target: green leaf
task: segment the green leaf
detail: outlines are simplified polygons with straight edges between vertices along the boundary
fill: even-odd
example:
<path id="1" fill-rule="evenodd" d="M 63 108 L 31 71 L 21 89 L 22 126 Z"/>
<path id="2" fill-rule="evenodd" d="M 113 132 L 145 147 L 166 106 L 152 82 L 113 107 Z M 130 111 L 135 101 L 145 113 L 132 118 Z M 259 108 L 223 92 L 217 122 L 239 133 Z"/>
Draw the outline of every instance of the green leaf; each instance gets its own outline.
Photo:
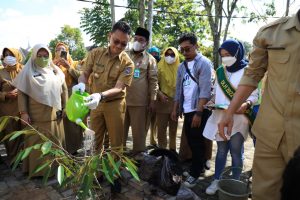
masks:
<path id="1" fill-rule="evenodd" d="M 40 149 L 41 145 L 42 144 L 35 144 L 33 147 L 33 149 L 38 150 L 36 149 Z"/>
<path id="2" fill-rule="evenodd" d="M 117 167 L 115 162 L 110 153 L 107 153 L 107 156 L 110 162 L 113 167 L 115 172 L 120 176 L 121 176 L 120 171 L 119 173 L 119 168 Z"/>
<path id="3" fill-rule="evenodd" d="M 30 153 L 33 149 L 33 147 L 29 147 L 24 150 L 24 154 L 22 155 L 21 160 L 24 160 Z"/>
<path id="4" fill-rule="evenodd" d="M 57 173 L 57 179 L 60 185 L 61 185 L 64 180 L 64 167 L 61 165 L 59 165 Z"/>
<path id="5" fill-rule="evenodd" d="M 129 158 L 125 157 L 126 162 L 128 162 L 136 172 L 138 169 L 137 167 Z"/>
<path id="6" fill-rule="evenodd" d="M 65 154 L 62 150 L 58 149 L 54 149 L 56 150 L 52 150 L 51 153 L 56 156 L 64 156 Z"/>
<path id="7" fill-rule="evenodd" d="M 34 174 L 42 170 L 48 166 L 50 166 L 48 165 L 52 162 L 48 161 L 47 162 L 40 166 L 37 166 L 32 172 L 32 174 Z"/>
<path id="8" fill-rule="evenodd" d="M 11 141 L 23 134 L 24 131 L 15 131 L 13 135 L 10 137 L 9 141 Z"/>
<path id="9" fill-rule="evenodd" d="M 92 181 L 93 179 L 91 175 L 87 174 L 85 174 L 83 179 L 82 184 L 81 184 L 79 193 L 80 199 L 88 199 L 86 198 L 92 186 Z"/>
<path id="10" fill-rule="evenodd" d="M 42 145 L 41 150 L 43 154 L 44 155 L 48 154 L 52 146 L 52 142 L 48 141 L 46 142 Z"/>
<path id="11" fill-rule="evenodd" d="M 13 167 L 12 170 L 14 171 L 18 165 L 21 160 L 22 157 L 25 151 L 23 150 L 24 151 L 20 151 L 14 161 Z"/>
<path id="12" fill-rule="evenodd" d="M 98 157 L 94 157 L 91 162 L 91 166 L 90 164 L 91 169 L 96 170 L 97 170 L 98 166 L 99 166 L 100 160 Z"/>
<path id="13" fill-rule="evenodd" d="M 0 132 L 2 132 L 6 126 L 8 122 L 9 118 L 8 116 L 4 116 L 0 118 Z"/>
<path id="14" fill-rule="evenodd" d="M 44 186 L 45 185 L 46 185 L 47 182 L 51 172 L 52 171 L 51 166 L 49 166 L 43 176 L 42 182 Z"/>
<path id="15" fill-rule="evenodd" d="M 109 166 L 107 164 L 107 160 L 104 158 L 102 158 L 102 170 L 101 170 L 104 174 L 106 178 L 109 182 L 113 184 L 113 182 L 112 178 L 109 173 L 108 168 Z"/>
<path id="16" fill-rule="evenodd" d="M 73 176 L 69 177 L 65 178 L 65 179 L 61 185 L 62 189 L 63 188 L 69 184 L 74 182 L 76 178 L 75 176 Z"/>
<path id="17" fill-rule="evenodd" d="M 125 163 L 125 164 L 127 168 L 127 169 L 132 175 L 136 180 L 140 181 L 140 180 L 136 171 L 130 163 L 126 162 Z"/>
<path id="18" fill-rule="evenodd" d="M 27 130 L 29 129 L 25 129 L 20 131 L 15 131 L 5 136 L 1 141 L 1 142 L 7 140 L 7 139 L 12 137 L 15 133 L 20 132 L 20 134 L 28 135 L 37 133 L 33 130 L 31 129 Z"/>
<path id="19" fill-rule="evenodd" d="M 6 140 L 12 136 L 15 132 L 11 132 L 13 133 L 10 133 L 6 135 L 4 136 L 6 137 L 2 137 L 4 138 L 0 141 L 2 142 Z"/>

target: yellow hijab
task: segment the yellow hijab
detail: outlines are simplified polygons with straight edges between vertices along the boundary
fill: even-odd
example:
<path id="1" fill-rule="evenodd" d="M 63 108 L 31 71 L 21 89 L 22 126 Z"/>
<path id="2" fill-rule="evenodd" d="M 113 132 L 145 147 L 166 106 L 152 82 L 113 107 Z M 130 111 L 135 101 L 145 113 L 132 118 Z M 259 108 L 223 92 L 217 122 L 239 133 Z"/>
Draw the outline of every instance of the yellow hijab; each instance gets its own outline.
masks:
<path id="1" fill-rule="evenodd" d="M 55 49 L 59 46 L 64 46 L 67 52 L 67 60 L 71 68 L 74 68 L 74 65 L 78 64 L 76 63 L 78 62 L 74 62 L 69 53 L 69 48 L 66 44 L 62 42 L 58 42 L 55 48 Z M 62 66 L 58 66 L 63 72 L 65 75 L 65 80 L 68 88 L 72 86 L 73 81 L 73 77 L 68 73 L 68 69 L 66 69 L 66 68 Z M 55 51 L 55 54 L 53 62 L 54 61 L 60 59 L 60 51 L 58 52 Z"/>
<path id="2" fill-rule="evenodd" d="M 14 48 L 4 48 L 2 52 L 2 56 L 4 57 L 4 53 L 7 49 L 8 50 L 13 54 L 17 61 L 17 64 L 14 66 L 8 66 L 4 68 L 7 72 L 9 72 L 11 79 L 12 80 L 14 79 L 21 70 L 23 66 L 21 63 L 23 58 L 21 53 L 18 49 Z"/>
<path id="3" fill-rule="evenodd" d="M 179 56 L 179 54 L 176 48 L 172 47 L 169 47 L 165 49 L 161 57 L 161 59 L 159 63 L 158 64 L 158 82 L 160 87 L 160 91 L 161 91 L 170 97 L 174 97 L 175 94 L 176 84 L 177 70 L 180 63 Z M 175 56 L 175 62 L 171 64 L 168 64 L 165 60 L 165 53 L 170 49 L 174 52 Z"/>

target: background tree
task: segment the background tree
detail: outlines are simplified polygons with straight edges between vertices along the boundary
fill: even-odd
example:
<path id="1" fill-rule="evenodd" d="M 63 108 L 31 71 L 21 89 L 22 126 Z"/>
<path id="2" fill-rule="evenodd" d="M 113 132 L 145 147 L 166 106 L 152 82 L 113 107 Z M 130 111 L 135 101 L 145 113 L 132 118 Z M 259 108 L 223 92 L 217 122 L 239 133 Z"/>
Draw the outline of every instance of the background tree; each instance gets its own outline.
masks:
<path id="1" fill-rule="evenodd" d="M 208 16 L 208 19 L 212 35 L 213 41 L 213 60 L 214 68 L 216 69 L 219 65 L 219 60 L 218 49 L 220 45 L 220 40 L 223 29 L 222 24 L 223 26 L 223 17 L 222 15 L 224 11 L 224 13 L 227 21 L 226 22 L 224 33 L 224 40 L 226 40 L 228 29 L 233 12 L 236 7 L 237 1 L 239 0 L 227 0 L 226 2 L 226 6 L 222 5 L 224 4 L 224 0 L 217 0 L 211 1 L 207 0 L 203 0 L 203 5 Z M 225 7 L 226 9 L 223 8 Z"/>
<path id="2" fill-rule="evenodd" d="M 148 20 L 147 29 L 148 29 L 150 33 L 149 41 L 149 45 L 151 48 L 152 44 L 152 37 L 153 33 L 152 35 L 153 19 L 153 0 L 148 0 L 148 14 L 147 16 Z"/>
<path id="3" fill-rule="evenodd" d="M 207 20 L 200 15 L 196 15 L 196 13 L 201 13 L 201 11 L 199 12 L 197 3 L 193 1 L 171 0 L 167 1 L 163 0 L 157 0 L 154 5 L 155 10 L 157 10 L 153 18 L 153 44 L 158 46 L 162 48 L 170 46 L 178 47 L 178 39 L 182 33 L 187 32 L 192 32 L 196 34 L 200 40 L 208 38 L 210 33 L 208 29 L 206 29 L 207 25 L 208 27 Z"/>
<path id="4" fill-rule="evenodd" d="M 61 32 L 57 37 L 50 41 L 49 46 L 50 49 L 54 56 L 55 47 L 58 42 L 62 42 L 68 45 L 69 47 L 69 52 L 74 60 L 81 60 L 85 57 L 86 53 L 86 51 L 81 33 L 80 29 L 78 28 L 72 28 L 72 27 L 68 25 L 63 25 L 65 26 L 61 28 Z"/>
<path id="5" fill-rule="evenodd" d="M 143 27 L 144 29 L 145 25 L 145 0 L 139 0 L 139 23 L 140 27 Z"/>
<path id="6" fill-rule="evenodd" d="M 112 22 L 111 17 L 110 5 L 107 0 L 96 0 L 93 8 L 84 8 L 80 11 L 81 15 L 81 22 L 80 20 L 81 28 L 88 34 L 95 45 L 104 46 L 108 45 L 108 34 L 111 30 L 112 25 L 111 27 Z"/>
<path id="7" fill-rule="evenodd" d="M 215 69 L 219 66 L 219 60 L 218 49 L 220 45 L 220 40 L 223 35 L 223 41 L 227 39 L 228 30 L 231 22 L 232 17 L 235 17 L 233 13 L 238 13 L 243 10 L 245 13 L 243 15 L 247 17 L 249 12 L 246 7 L 247 6 L 242 5 L 242 2 L 238 3 L 238 0 L 217 0 L 211 1 L 207 0 L 203 0 L 203 4 L 200 3 L 205 9 L 208 19 L 212 35 L 213 41 L 213 61 Z M 269 16 L 275 15 L 275 11 L 274 0 L 270 3 L 263 3 L 264 15 L 257 12 L 250 12 L 250 14 L 248 22 L 252 22 L 256 20 L 266 19 Z M 261 0 L 256 2 L 261 4 Z"/>

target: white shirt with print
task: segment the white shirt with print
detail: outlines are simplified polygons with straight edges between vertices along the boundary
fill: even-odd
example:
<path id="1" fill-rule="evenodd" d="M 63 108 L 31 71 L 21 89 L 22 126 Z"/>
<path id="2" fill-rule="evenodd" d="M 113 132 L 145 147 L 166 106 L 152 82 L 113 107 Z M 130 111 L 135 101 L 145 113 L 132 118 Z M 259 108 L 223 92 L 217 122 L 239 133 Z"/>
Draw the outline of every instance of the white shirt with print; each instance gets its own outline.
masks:
<path id="1" fill-rule="evenodd" d="M 194 89 L 198 85 L 192 79 L 186 71 L 184 75 L 183 86 L 183 90 L 184 100 L 183 105 L 184 113 L 189 113 L 194 111 L 197 109 L 192 109 L 192 97 Z M 193 67 L 195 63 L 194 59 L 193 61 L 187 62 L 189 70 L 190 70 L 191 74 L 195 77 Z"/>

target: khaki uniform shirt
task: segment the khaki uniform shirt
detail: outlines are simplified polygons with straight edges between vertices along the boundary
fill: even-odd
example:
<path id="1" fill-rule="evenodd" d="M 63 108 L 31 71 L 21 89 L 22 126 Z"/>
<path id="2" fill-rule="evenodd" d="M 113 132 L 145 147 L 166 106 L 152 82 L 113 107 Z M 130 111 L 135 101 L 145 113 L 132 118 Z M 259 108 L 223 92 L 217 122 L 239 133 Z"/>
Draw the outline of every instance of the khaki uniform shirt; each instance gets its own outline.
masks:
<path id="1" fill-rule="evenodd" d="M 127 92 L 126 101 L 127 106 L 145 106 L 149 105 L 149 100 L 156 100 L 158 88 L 157 70 L 157 66 L 155 58 L 151 55 L 148 52 L 144 51 L 138 54 L 134 54 L 133 50 L 127 51 L 127 53 L 134 63 L 135 70 L 139 70 L 139 77 L 134 76 L 132 82 L 131 86 L 127 88 Z"/>
<path id="2" fill-rule="evenodd" d="M 94 93 L 104 92 L 105 91 L 114 88 L 118 80 L 128 86 L 130 86 L 132 80 L 133 70 L 134 66 L 132 61 L 124 51 L 117 56 L 111 56 L 108 48 L 97 48 L 92 50 L 89 54 L 83 67 L 83 71 L 88 71 L 93 70 L 90 77 L 91 83 L 91 92 Z M 125 98 L 125 88 L 123 91 L 115 96 L 104 99 L 104 101 L 108 101 Z"/>
<path id="3" fill-rule="evenodd" d="M 7 115 L 17 116 L 18 114 L 18 103 L 17 98 L 13 99 L 6 99 L 6 97 L 5 97 L 7 93 L 15 89 L 15 87 L 11 84 L 12 82 L 9 72 L 8 72 L 4 69 L 0 69 L 0 116 Z"/>
<path id="4" fill-rule="evenodd" d="M 300 144 L 300 60 L 300 23 L 296 14 L 292 17 L 284 17 L 260 29 L 253 42 L 254 44 L 253 50 L 250 55 L 249 67 L 245 71 L 244 75 L 239 85 L 245 85 L 257 87 L 259 82 L 263 77 L 267 70 L 268 74 L 262 99 L 262 103 L 257 117 L 253 127 L 253 131 L 256 137 L 267 145 L 273 148 L 277 148 L 284 134 L 286 136 L 289 155 L 292 155 L 294 151 Z"/>

